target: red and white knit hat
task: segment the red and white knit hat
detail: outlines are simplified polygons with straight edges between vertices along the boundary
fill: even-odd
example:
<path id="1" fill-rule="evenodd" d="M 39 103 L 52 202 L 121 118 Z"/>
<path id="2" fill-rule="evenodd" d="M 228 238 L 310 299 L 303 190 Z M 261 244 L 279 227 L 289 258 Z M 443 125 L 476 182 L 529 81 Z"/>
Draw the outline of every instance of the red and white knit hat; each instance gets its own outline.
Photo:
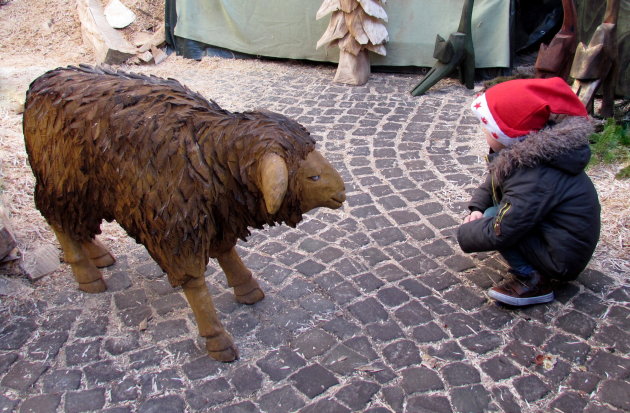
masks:
<path id="1" fill-rule="evenodd" d="M 564 80 L 558 77 L 543 79 L 521 79 L 504 82 L 491 87 L 484 93 L 475 98 L 470 108 L 473 112 L 497 141 L 506 146 L 516 143 L 532 132 L 542 129 L 548 121 L 551 114 L 559 114 L 575 116 L 588 116 L 586 108 Z"/>

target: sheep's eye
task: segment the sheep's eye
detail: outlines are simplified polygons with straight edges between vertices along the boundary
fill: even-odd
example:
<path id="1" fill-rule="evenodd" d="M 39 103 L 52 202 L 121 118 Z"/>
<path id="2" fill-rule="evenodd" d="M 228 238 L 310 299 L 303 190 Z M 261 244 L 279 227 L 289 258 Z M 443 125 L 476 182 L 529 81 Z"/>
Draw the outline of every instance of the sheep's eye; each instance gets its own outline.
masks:
<path id="1" fill-rule="evenodd" d="M 308 177 L 308 179 L 312 180 L 313 181 L 317 181 L 321 178 L 320 177 L 319 175 L 316 175 Z"/>

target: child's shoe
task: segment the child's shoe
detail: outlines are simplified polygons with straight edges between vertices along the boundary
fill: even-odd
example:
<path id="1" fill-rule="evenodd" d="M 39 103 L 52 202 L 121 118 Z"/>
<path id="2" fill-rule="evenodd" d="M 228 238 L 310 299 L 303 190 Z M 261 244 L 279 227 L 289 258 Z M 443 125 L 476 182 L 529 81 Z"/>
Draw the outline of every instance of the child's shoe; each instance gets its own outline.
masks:
<path id="1" fill-rule="evenodd" d="M 500 302 L 513 306 L 524 306 L 550 302 L 554 300 L 554 294 L 549 284 L 538 272 L 535 271 L 526 277 L 518 274 L 511 280 L 507 280 L 489 290 L 488 295 L 492 298 Z"/>

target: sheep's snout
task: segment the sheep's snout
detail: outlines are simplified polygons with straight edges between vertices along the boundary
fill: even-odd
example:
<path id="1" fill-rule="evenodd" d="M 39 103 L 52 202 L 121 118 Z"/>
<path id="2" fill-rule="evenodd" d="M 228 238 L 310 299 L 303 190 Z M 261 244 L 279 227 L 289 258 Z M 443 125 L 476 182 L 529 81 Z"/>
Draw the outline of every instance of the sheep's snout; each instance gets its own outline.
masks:
<path id="1" fill-rule="evenodd" d="M 306 212 L 317 207 L 327 207 L 332 209 L 336 209 L 341 207 L 346 198 L 344 182 L 339 174 L 329 162 L 318 151 L 313 150 L 300 165 L 297 177 L 301 184 L 301 191 L 299 195 L 302 212 Z"/>

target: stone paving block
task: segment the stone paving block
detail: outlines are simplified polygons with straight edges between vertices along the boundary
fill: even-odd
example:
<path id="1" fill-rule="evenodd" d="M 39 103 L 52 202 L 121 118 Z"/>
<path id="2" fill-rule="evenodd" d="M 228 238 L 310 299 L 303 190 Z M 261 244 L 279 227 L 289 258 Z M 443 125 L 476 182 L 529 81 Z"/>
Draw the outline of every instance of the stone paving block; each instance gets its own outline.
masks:
<path id="1" fill-rule="evenodd" d="M 15 353 L 10 353 L 6 354 L 1 354 L 0 357 L 0 374 L 1 374 L 5 373 L 14 362 L 18 359 L 18 355 Z"/>
<path id="2" fill-rule="evenodd" d="M 409 295 L 403 291 L 396 287 L 387 287 L 389 288 L 380 289 L 377 293 L 377 297 L 381 303 L 388 307 L 398 307 L 403 304 L 409 300 Z"/>
<path id="3" fill-rule="evenodd" d="M 140 413 L 151 413 L 164 412 L 181 413 L 185 412 L 185 402 L 180 396 L 176 395 L 169 395 L 148 400 L 144 402 L 139 406 L 138 411 Z"/>
<path id="4" fill-rule="evenodd" d="M 515 361 L 519 364 L 525 367 L 531 366 L 534 362 L 537 352 L 536 348 L 519 342 L 520 341 L 511 341 L 508 345 L 504 347 L 503 354 L 509 358 Z"/>
<path id="5" fill-rule="evenodd" d="M 49 367 L 48 364 L 40 362 L 30 362 L 26 360 L 19 360 L 12 366 L 4 377 L 0 382 L 1 385 L 20 391 L 27 391 L 40 377 Z"/>
<path id="6" fill-rule="evenodd" d="M 220 413 L 257 413 L 260 411 L 255 404 L 249 401 L 244 401 L 246 402 L 242 402 L 223 407 L 216 412 Z"/>
<path id="7" fill-rule="evenodd" d="M 502 355 L 498 355 L 482 363 L 481 366 L 482 370 L 491 377 L 495 381 L 503 380 L 516 375 L 520 373 L 521 370 L 514 365 L 508 358 Z"/>
<path id="8" fill-rule="evenodd" d="M 347 346 L 343 344 L 337 345 L 324 356 L 321 361 L 321 364 L 329 370 L 339 375 L 350 375 L 355 373 L 356 369 L 365 365 L 369 362 L 368 358 L 360 354 Z"/>
<path id="9" fill-rule="evenodd" d="M 460 283 L 459 279 L 449 272 L 442 270 L 438 270 L 422 276 L 421 281 L 430 288 L 437 291 L 441 291 L 446 289 L 452 286 Z"/>
<path id="10" fill-rule="evenodd" d="M 57 408 L 61 401 L 61 396 L 58 394 L 44 394 L 31 397 L 27 399 L 21 404 L 20 409 L 20 413 L 33 412 L 38 412 L 40 413 L 49 412 L 53 413 L 57 411 Z"/>
<path id="11" fill-rule="evenodd" d="M 592 402 L 584 409 L 583 413 L 621 413 L 621 411 L 615 408 L 613 408 L 609 407 L 597 402 Z"/>
<path id="12" fill-rule="evenodd" d="M 429 244 L 422 247 L 422 251 L 424 251 L 430 258 L 448 257 L 452 256 L 454 252 L 452 248 L 444 241 L 440 239 L 438 239 Z"/>
<path id="13" fill-rule="evenodd" d="M 584 285 L 588 289 L 596 293 L 602 293 L 607 292 L 614 283 L 613 279 L 598 271 L 588 268 L 581 273 L 578 277 L 577 281 Z"/>
<path id="14" fill-rule="evenodd" d="M 183 308 L 186 308 L 188 304 L 183 296 L 176 293 L 165 295 L 153 300 L 151 304 L 155 310 L 157 314 L 161 315 L 165 315 L 172 311 Z"/>
<path id="15" fill-rule="evenodd" d="M 596 326 L 596 322 L 591 318 L 577 311 L 572 311 L 558 318 L 556 325 L 565 331 L 579 336 L 587 340 L 592 334 Z"/>
<path id="16" fill-rule="evenodd" d="M 257 366 L 274 381 L 279 381 L 287 377 L 302 367 L 306 364 L 303 358 L 299 356 L 296 352 L 286 347 L 281 347 L 280 349 L 270 352 L 263 358 L 256 362 Z"/>
<path id="17" fill-rule="evenodd" d="M 408 326 L 415 326 L 432 320 L 433 318 L 432 314 L 423 306 L 416 300 L 412 300 L 398 309 L 394 313 L 396 317 L 403 325 Z"/>
<path id="18" fill-rule="evenodd" d="M 607 403 L 615 407 L 626 411 L 630 411 L 630 383 L 625 380 L 607 380 L 602 382 L 597 393 L 597 399 L 603 403 Z"/>
<path id="19" fill-rule="evenodd" d="M 259 369 L 254 366 L 246 365 L 235 370 L 230 381 L 238 393 L 239 395 L 246 396 L 254 393 L 262 388 L 263 376 Z"/>
<path id="20" fill-rule="evenodd" d="M 405 337 L 405 335 L 401 328 L 394 322 L 389 320 L 385 322 L 378 322 L 370 324 L 366 326 L 366 330 L 369 336 L 374 340 L 378 342 L 387 342 Z"/>
<path id="21" fill-rule="evenodd" d="M 111 389 L 110 394 L 111 399 L 112 403 L 116 403 L 128 401 L 135 400 L 139 397 L 139 392 L 140 384 L 135 377 L 125 377 L 124 379 L 114 383 Z"/>
<path id="22" fill-rule="evenodd" d="M 626 308 L 629 306 L 620 306 L 616 305 L 611 307 L 607 314 L 608 321 L 626 331 L 630 331 L 630 308 Z"/>
<path id="23" fill-rule="evenodd" d="M 489 410 L 490 398 L 490 393 L 481 385 L 473 385 L 453 389 L 451 398 L 455 411 L 475 413 L 482 413 Z"/>
<path id="24" fill-rule="evenodd" d="M 139 377 L 139 381 L 142 397 L 147 398 L 151 395 L 156 393 L 159 394 L 172 391 L 176 391 L 184 388 L 183 382 L 177 371 L 174 369 L 167 369 L 156 372 L 151 372 L 143 374 Z"/>
<path id="25" fill-rule="evenodd" d="M 139 307 L 147 304 L 148 300 L 145 290 L 141 289 L 135 289 L 133 290 L 119 292 L 114 294 L 114 302 L 116 306 L 119 310 L 123 310 L 131 308 Z"/>
<path id="26" fill-rule="evenodd" d="M 400 385 L 407 395 L 420 392 L 436 391 L 444 389 L 444 384 L 435 371 L 423 366 L 421 367 L 411 367 L 401 371 L 402 380 Z"/>
<path id="27" fill-rule="evenodd" d="M 357 336 L 343 342 L 344 345 L 365 357 L 369 360 L 372 361 L 378 358 L 378 355 L 375 350 L 373 345 L 367 337 L 363 336 Z"/>
<path id="28" fill-rule="evenodd" d="M 472 317 L 462 313 L 451 313 L 440 318 L 443 323 L 443 327 L 454 337 L 458 338 L 468 336 L 472 334 L 477 334 L 481 329 L 480 323 Z"/>
<path id="29" fill-rule="evenodd" d="M 492 389 L 492 392 L 497 403 L 505 413 L 521 413 L 522 409 L 514 398 L 513 390 L 507 387 L 503 386 L 499 386 Z"/>
<path id="30" fill-rule="evenodd" d="M 109 320 L 107 316 L 98 316 L 93 319 L 87 319 L 80 322 L 77 327 L 75 334 L 78 337 L 94 337 L 106 335 L 108 322 Z"/>
<path id="31" fill-rule="evenodd" d="M 548 328 L 527 321 L 521 320 L 514 327 L 511 334 L 516 339 L 521 342 L 530 344 L 534 346 L 541 346 L 551 334 Z"/>
<path id="32" fill-rule="evenodd" d="M 479 295 L 474 292 L 468 287 L 462 286 L 458 286 L 444 293 L 443 296 L 444 298 L 458 307 L 467 310 L 472 310 L 481 307 L 485 303 L 487 299 Z"/>
<path id="33" fill-rule="evenodd" d="M 620 287 L 615 289 L 609 293 L 606 297 L 606 299 L 615 301 L 621 303 L 626 303 L 630 302 L 630 289 L 626 286 L 622 286 Z"/>
<path id="34" fill-rule="evenodd" d="M 380 398 L 386 402 L 390 406 L 393 411 L 397 412 L 402 411 L 405 399 L 405 395 L 403 391 L 400 386 L 396 385 L 382 388 Z"/>
<path id="35" fill-rule="evenodd" d="M 105 393 L 104 388 L 97 388 L 86 390 L 65 393 L 65 411 L 68 413 L 75 413 L 102 409 L 105 403 Z"/>
<path id="36" fill-rule="evenodd" d="M 294 389 L 290 386 L 284 386 L 261 396 L 258 403 L 262 411 L 269 413 L 281 413 L 297 411 L 305 405 L 304 402 Z"/>
<path id="37" fill-rule="evenodd" d="M 420 298 L 428 296 L 432 294 L 432 291 L 423 284 L 415 279 L 411 278 L 400 282 L 399 285 L 405 289 L 408 293 L 417 298 Z"/>
<path id="38" fill-rule="evenodd" d="M 64 331 L 59 332 L 45 333 L 41 335 L 28 347 L 28 356 L 30 360 L 51 360 L 55 358 L 61 348 L 68 339 L 68 333 Z"/>
<path id="39" fill-rule="evenodd" d="M 131 279 L 126 271 L 117 271 L 109 275 L 104 277 L 107 287 L 107 291 L 112 292 L 122 291 L 131 287 L 133 284 Z"/>
<path id="40" fill-rule="evenodd" d="M 314 293 L 299 300 L 299 304 L 302 308 L 311 313 L 317 313 L 321 314 L 328 313 L 332 313 L 338 310 L 338 306 L 332 301 L 326 298 L 322 294 Z"/>
<path id="41" fill-rule="evenodd" d="M 549 387 L 540 379 L 534 375 L 525 375 L 519 377 L 514 380 L 514 386 L 516 390 L 523 399 L 529 403 L 533 402 L 542 398 L 550 392 Z"/>
<path id="42" fill-rule="evenodd" d="M 343 282 L 329 290 L 331 297 L 338 305 L 342 305 L 346 304 L 356 298 L 360 296 L 361 294 L 353 285 L 348 282 Z"/>
<path id="43" fill-rule="evenodd" d="M 249 313 L 241 313 L 232 318 L 227 325 L 228 331 L 235 337 L 243 337 L 255 330 L 259 323 L 258 319 L 253 315 Z"/>
<path id="44" fill-rule="evenodd" d="M 585 343 L 580 342 L 572 338 L 572 337 L 561 334 L 557 334 L 550 338 L 550 339 L 544 348 L 550 353 L 559 355 L 572 362 L 581 365 L 585 363 L 588 354 L 591 348 Z"/>
<path id="45" fill-rule="evenodd" d="M 510 323 L 514 322 L 515 316 L 512 312 L 507 311 L 500 306 L 491 304 L 484 307 L 473 315 L 473 317 L 482 322 L 484 325 L 492 330 L 503 330 L 510 327 Z"/>
<path id="46" fill-rule="evenodd" d="M 44 393 L 60 393 L 69 390 L 76 390 L 80 387 L 82 376 L 81 370 L 75 369 L 76 370 L 68 369 L 59 369 L 55 370 L 48 370 L 42 378 Z"/>
<path id="47" fill-rule="evenodd" d="M 444 260 L 444 264 L 451 270 L 457 272 L 462 272 L 470 269 L 475 266 L 474 262 L 469 258 L 465 256 L 459 255 L 454 255 Z"/>
<path id="48" fill-rule="evenodd" d="M 0 350 L 16 350 L 21 348 L 28 340 L 37 327 L 34 321 L 30 320 L 25 320 L 19 323 L 16 323 L 5 326 L 0 331 L 0 337 L 3 337 L 0 341 Z"/>
<path id="49" fill-rule="evenodd" d="M 626 358 L 612 354 L 607 351 L 599 350 L 590 355 L 589 359 L 586 364 L 588 371 L 598 374 L 603 377 L 614 379 L 626 379 L 630 378 L 630 360 Z"/>
<path id="50" fill-rule="evenodd" d="M 118 381 L 118 380 L 124 376 L 124 371 L 117 367 L 115 363 L 111 360 L 104 360 L 89 365 L 83 368 L 84 376 L 89 384 L 100 384 Z"/>
<path id="51" fill-rule="evenodd" d="M 69 331 L 72 327 L 81 314 L 81 310 L 60 310 L 54 312 L 50 318 L 46 322 L 42 324 L 42 328 L 47 330 L 62 331 Z M 31 324 L 27 320 L 27 325 Z"/>
<path id="52" fill-rule="evenodd" d="M 453 361 L 460 360 L 464 359 L 465 356 L 464 351 L 457 342 L 453 341 L 448 341 L 439 346 L 435 347 L 428 347 L 427 351 L 429 355 L 440 359 Z"/>
<path id="53" fill-rule="evenodd" d="M 229 384 L 225 378 L 219 378 L 198 384 L 192 388 L 185 391 L 185 398 L 189 406 L 194 410 L 200 411 L 202 410 L 206 411 L 210 410 L 218 405 L 234 398 L 234 393 Z"/>
<path id="54" fill-rule="evenodd" d="M 426 323 L 427 324 L 414 328 L 412 333 L 415 340 L 420 343 L 428 343 L 440 341 L 444 339 L 448 338 L 448 336 L 437 324 L 433 322 Z"/>
<path id="55" fill-rule="evenodd" d="M 128 357 L 130 362 L 129 367 L 132 369 L 140 370 L 141 369 L 150 366 L 158 366 L 161 362 L 168 355 L 163 350 L 157 347 L 150 347 L 136 352 L 130 353 Z"/>
<path id="56" fill-rule="evenodd" d="M 151 318 L 151 308 L 146 305 L 145 306 L 135 307 L 126 309 L 118 312 L 119 317 L 123 324 L 128 327 L 132 327 L 136 328 L 140 326 L 140 324 Z"/>
<path id="57" fill-rule="evenodd" d="M 359 411 L 364 410 L 366 406 L 372 399 L 375 394 L 380 390 L 380 386 L 374 383 L 362 380 L 353 380 L 338 391 L 335 396 L 337 399 L 353 410 L 350 411 Z"/>
<path id="58" fill-rule="evenodd" d="M 503 344 L 503 339 L 499 335 L 492 333 L 488 331 L 482 331 L 474 336 L 461 339 L 460 343 L 469 350 L 480 354 L 484 354 L 497 348 Z"/>
<path id="59" fill-rule="evenodd" d="M 5 412 L 12 412 L 18 404 L 21 401 L 12 399 L 1 394 L 0 395 L 0 411 Z"/>
<path id="60" fill-rule="evenodd" d="M 293 374 L 289 378 L 297 389 L 311 399 L 326 391 L 330 387 L 339 383 L 334 374 L 317 363 L 305 367 Z"/>
<path id="61" fill-rule="evenodd" d="M 480 383 L 481 378 L 479 372 L 471 365 L 461 362 L 457 362 L 448 364 L 441 368 L 441 372 L 447 383 L 451 386 L 460 386 Z"/>
<path id="62" fill-rule="evenodd" d="M 319 328 L 310 330 L 298 336 L 292 344 L 292 348 L 298 353 L 307 359 L 309 359 L 322 354 L 332 348 L 337 342 L 336 337 Z"/>
<path id="63" fill-rule="evenodd" d="M 354 282 L 358 285 L 360 290 L 365 293 L 371 292 L 376 290 L 380 288 L 384 285 L 383 281 L 382 281 L 369 272 L 365 274 L 361 274 L 353 277 Z"/>
<path id="64" fill-rule="evenodd" d="M 196 380 L 211 376 L 214 376 L 221 371 L 221 364 L 217 362 L 206 354 L 204 355 L 184 364 L 182 367 L 182 369 L 186 375 L 190 380 Z"/>
<path id="65" fill-rule="evenodd" d="M 573 389 L 580 392 L 588 393 L 592 393 L 596 388 L 600 381 L 600 377 L 593 373 L 586 371 L 573 371 L 567 381 L 568 386 Z"/>
<path id="66" fill-rule="evenodd" d="M 602 326 L 597 333 L 592 337 L 597 341 L 603 343 L 609 346 L 616 351 L 624 353 L 630 352 L 630 334 L 616 326 Z"/>
<path id="67" fill-rule="evenodd" d="M 388 319 L 388 313 L 378 301 L 372 297 L 362 300 L 348 306 L 349 311 L 363 324 L 366 324 L 380 321 L 384 321 Z"/>
<path id="68" fill-rule="evenodd" d="M 131 331 L 122 336 L 115 337 L 111 337 L 106 339 L 103 344 L 103 348 L 108 352 L 113 355 L 119 355 L 124 353 L 138 348 L 139 344 L 139 333 L 135 331 Z"/>
<path id="69" fill-rule="evenodd" d="M 384 356 L 390 364 L 396 368 L 400 368 L 420 363 L 421 359 L 417 345 L 412 340 L 399 340 L 401 341 L 394 342 L 384 347 L 382 351 Z"/>
<path id="70" fill-rule="evenodd" d="M 587 404 L 587 400 L 582 396 L 577 393 L 572 392 L 568 392 L 563 394 L 557 398 L 550 404 L 550 408 L 560 412 L 566 413 L 581 412 Z"/>
<path id="71" fill-rule="evenodd" d="M 410 398 L 405 410 L 405 413 L 421 412 L 442 413 L 451 413 L 452 411 L 449 401 L 446 397 L 437 395 L 423 395 Z"/>

